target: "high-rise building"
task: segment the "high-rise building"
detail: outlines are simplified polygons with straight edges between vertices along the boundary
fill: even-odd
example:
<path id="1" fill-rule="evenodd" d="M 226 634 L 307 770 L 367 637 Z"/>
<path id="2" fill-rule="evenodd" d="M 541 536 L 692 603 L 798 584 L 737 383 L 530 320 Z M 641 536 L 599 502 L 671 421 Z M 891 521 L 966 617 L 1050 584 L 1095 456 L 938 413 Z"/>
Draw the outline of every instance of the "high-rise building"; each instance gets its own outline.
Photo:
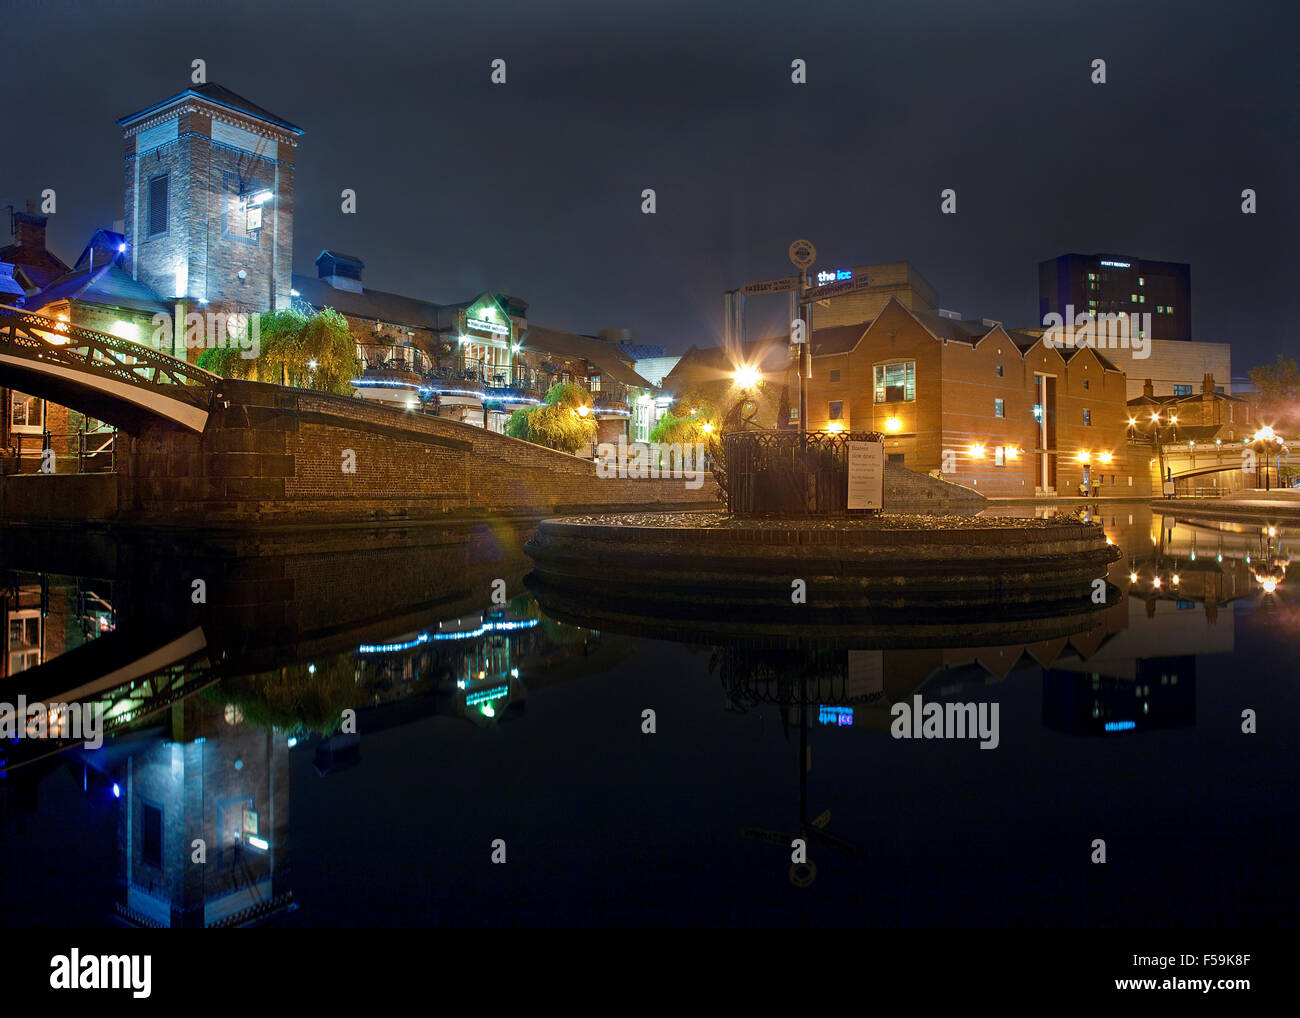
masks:
<path id="1" fill-rule="evenodd" d="M 1182 263 L 1163 262 L 1110 254 L 1086 255 L 1071 253 L 1039 263 L 1039 320 L 1052 313 L 1064 316 L 1071 307 L 1075 316 L 1082 314 L 1150 315 L 1151 330 L 1146 338 L 1191 340 L 1190 293 L 1190 265 Z"/>

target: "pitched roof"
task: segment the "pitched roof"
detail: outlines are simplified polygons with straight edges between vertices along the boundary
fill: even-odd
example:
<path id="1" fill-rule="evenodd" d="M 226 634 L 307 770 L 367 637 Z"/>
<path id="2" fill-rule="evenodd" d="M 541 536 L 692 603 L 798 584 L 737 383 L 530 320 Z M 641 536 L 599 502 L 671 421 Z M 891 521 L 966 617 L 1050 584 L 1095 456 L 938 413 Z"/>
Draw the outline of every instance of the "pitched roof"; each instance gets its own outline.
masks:
<path id="1" fill-rule="evenodd" d="M 906 309 L 915 317 L 935 336 L 941 339 L 967 343 L 973 346 L 996 327 L 996 323 L 990 324 L 982 320 L 959 320 L 940 315 L 935 311 Z"/>
<path id="2" fill-rule="evenodd" d="M 305 132 L 300 128 L 219 84 L 209 82 L 183 91 L 167 99 L 119 119 L 116 124 L 124 127 L 151 115 L 186 97 L 195 97 L 272 124 L 300 136 Z"/>
<path id="3" fill-rule="evenodd" d="M 415 298 L 364 288 L 359 292 L 335 288 L 321 278 L 294 274 L 292 278 L 292 285 L 301 299 L 317 308 L 330 307 L 345 315 L 435 331 L 439 329 L 439 305 Z"/>
<path id="4" fill-rule="evenodd" d="M 147 284 L 133 278 L 128 272 L 116 264 L 110 263 L 92 270 L 85 269 L 68 273 L 29 299 L 26 306 L 35 312 L 54 303 L 65 300 L 118 307 L 152 314 L 160 312 L 172 314 L 172 305 L 165 301 Z"/>
<path id="5" fill-rule="evenodd" d="M 26 291 L 23 287 L 14 277 L 14 266 L 8 263 L 0 262 L 0 296 L 0 303 L 23 305 Z"/>
<path id="6" fill-rule="evenodd" d="M 654 384 L 641 376 L 606 341 L 537 326 L 531 324 L 520 338 L 521 348 L 533 352 L 585 360 L 597 367 L 603 376 L 608 376 L 626 385 L 649 389 L 655 388 Z"/>
<path id="7" fill-rule="evenodd" d="M 37 288 L 47 287 L 58 278 L 71 271 L 71 267 L 47 250 L 43 248 L 26 247 L 19 244 L 13 244 L 0 249 L 0 260 L 13 265 L 20 271 L 16 275 L 24 276 Z"/>
<path id="8" fill-rule="evenodd" d="M 837 326 L 819 329 L 814 329 L 810 351 L 811 356 L 821 356 L 848 352 L 855 348 L 871 323 L 865 322 L 854 324 Z"/>
<path id="9" fill-rule="evenodd" d="M 102 253 L 109 256 L 109 260 L 117 260 L 124 256 L 122 249 L 125 244 L 125 236 L 119 232 L 97 229 L 73 267 L 75 271 L 91 264 L 90 255 L 92 251 Z M 102 265 L 105 259 L 97 259 Z"/>

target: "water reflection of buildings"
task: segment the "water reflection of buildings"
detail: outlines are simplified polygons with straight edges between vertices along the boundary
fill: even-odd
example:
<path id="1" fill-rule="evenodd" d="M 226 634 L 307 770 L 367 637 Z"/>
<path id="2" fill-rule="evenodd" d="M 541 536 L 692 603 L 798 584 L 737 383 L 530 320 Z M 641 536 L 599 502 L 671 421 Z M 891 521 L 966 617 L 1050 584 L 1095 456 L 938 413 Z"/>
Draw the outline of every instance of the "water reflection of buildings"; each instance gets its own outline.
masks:
<path id="1" fill-rule="evenodd" d="M 362 644 L 358 649 L 358 682 L 367 706 L 379 706 L 419 694 L 430 697 L 428 713 L 458 717 L 486 726 L 524 714 L 529 689 L 545 683 L 545 672 L 561 659 L 587 658 L 604 647 L 597 631 L 555 623 L 541 615 L 532 599 L 525 597 L 493 609 L 439 621 L 433 629 L 410 633 L 382 644 Z"/>
<path id="2" fill-rule="evenodd" d="M 24 672 L 115 628 L 111 582 L 12 570 L 4 574 L 4 585 L 0 592 L 0 622 L 6 635 L 6 653 L 0 664 L 0 679 Z"/>
<path id="3" fill-rule="evenodd" d="M 172 706 L 167 724 L 147 736 L 115 743 L 101 751 L 115 762 L 114 775 L 121 800 L 118 829 L 122 890 L 118 917 L 130 924 L 154 927 L 203 927 L 248 925 L 267 920 L 293 907 L 288 849 L 289 745 L 282 732 L 243 724 L 237 712 L 199 695 Z M 205 842 L 206 862 L 195 862 L 196 838 Z"/>

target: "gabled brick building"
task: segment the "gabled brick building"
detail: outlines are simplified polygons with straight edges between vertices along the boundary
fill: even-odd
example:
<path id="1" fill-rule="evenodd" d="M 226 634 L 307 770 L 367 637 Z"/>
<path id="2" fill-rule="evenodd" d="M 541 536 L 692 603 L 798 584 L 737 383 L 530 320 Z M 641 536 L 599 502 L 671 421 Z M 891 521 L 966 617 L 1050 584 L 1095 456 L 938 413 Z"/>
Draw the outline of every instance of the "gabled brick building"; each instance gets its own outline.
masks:
<path id="1" fill-rule="evenodd" d="M 808 385 L 808 426 L 810 430 L 877 431 L 885 436 L 887 457 L 915 471 L 941 473 L 943 477 L 994 497 L 1075 494 L 1083 480 L 1117 493 L 1145 494 L 1148 475 L 1146 463 L 1131 463 L 1126 436 L 1125 377 L 1121 369 L 1094 350 L 1049 348 L 1042 339 L 987 320 L 961 320 L 931 311 L 912 309 L 893 297 L 873 321 L 815 330 L 810 349 L 812 369 Z M 765 378 L 776 386 L 786 384 L 787 370 L 765 371 Z"/>

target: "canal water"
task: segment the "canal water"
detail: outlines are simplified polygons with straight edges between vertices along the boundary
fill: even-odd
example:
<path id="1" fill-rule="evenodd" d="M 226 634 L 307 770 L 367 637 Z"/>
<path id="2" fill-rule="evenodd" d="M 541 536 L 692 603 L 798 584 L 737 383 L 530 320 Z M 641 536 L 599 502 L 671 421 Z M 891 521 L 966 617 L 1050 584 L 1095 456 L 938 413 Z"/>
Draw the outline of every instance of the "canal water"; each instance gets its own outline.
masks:
<path id="1" fill-rule="evenodd" d="M 918 639 L 903 624 L 887 640 L 819 639 L 816 624 L 712 637 L 706 612 L 688 632 L 644 617 L 630 624 L 593 589 L 589 609 L 549 611 L 522 551 L 527 525 L 229 537 L 194 548 L 187 538 L 8 530 L 0 546 L 7 645 L 0 702 L 83 703 L 103 712 L 102 746 L 11 732 L 0 746 L 0 865 L 7 876 L 0 917 L 5 926 L 268 925 L 286 927 L 653 923 L 918 925 L 1259 926 L 1294 919 L 1296 894 L 1300 616 L 1296 529 L 1155 515 L 1142 504 L 1093 509 L 1124 557 L 1110 570 L 1107 602 L 1065 619 L 1039 618 L 1030 629 L 991 616 Z M 972 715 L 997 721 L 993 736 L 943 727 L 945 738 L 898 738 L 893 704 L 976 705 Z"/>

